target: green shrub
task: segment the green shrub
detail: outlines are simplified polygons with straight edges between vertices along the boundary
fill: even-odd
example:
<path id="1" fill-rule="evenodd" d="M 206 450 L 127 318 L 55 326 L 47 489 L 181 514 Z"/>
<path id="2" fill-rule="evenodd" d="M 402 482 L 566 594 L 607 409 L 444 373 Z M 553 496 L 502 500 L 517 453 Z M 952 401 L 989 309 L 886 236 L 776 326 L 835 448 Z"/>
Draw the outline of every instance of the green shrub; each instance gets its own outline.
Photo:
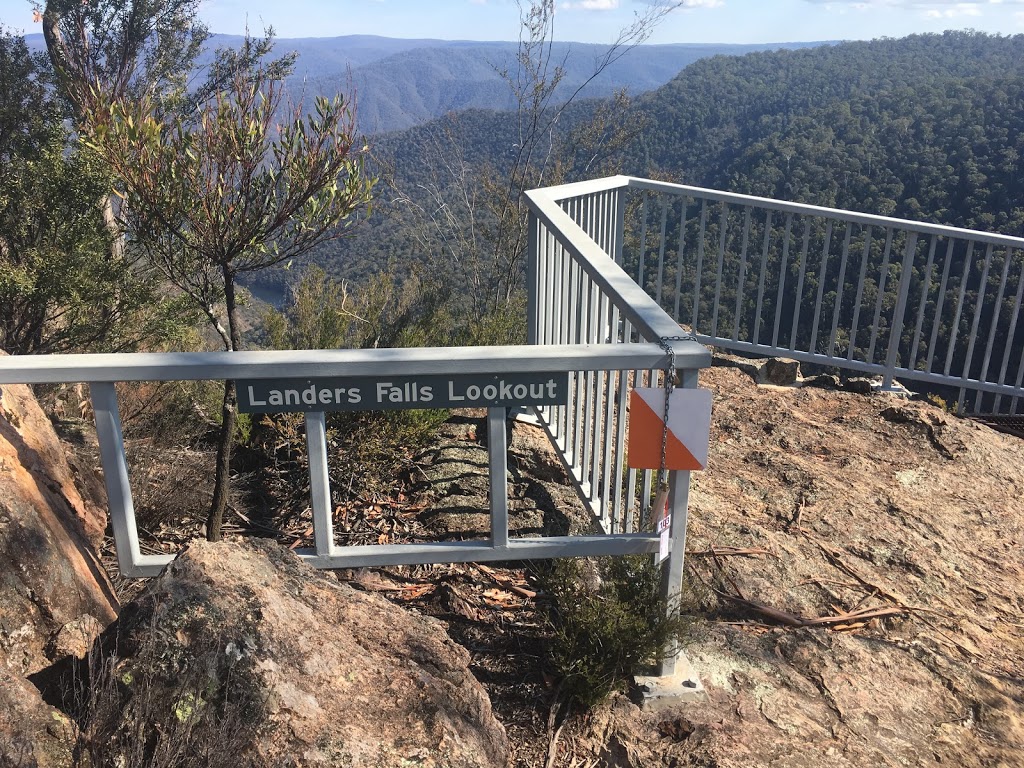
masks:
<path id="1" fill-rule="evenodd" d="M 89 655 L 87 672 L 75 685 L 76 701 L 71 712 L 78 725 L 74 765 L 83 768 L 267 768 L 267 764 L 252 746 L 265 720 L 265 695 L 260 686 L 245 632 L 221 627 L 221 616 L 209 615 L 209 606 L 180 604 L 170 608 L 158 607 L 149 622 L 142 621 L 132 637 L 119 637 L 115 643 L 126 648 L 105 648 L 113 642 L 98 643 Z M 189 639 L 185 645 L 174 641 L 174 637 Z M 127 657 L 120 657 L 117 650 L 129 650 Z"/>
<path id="2" fill-rule="evenodd" d="M 595 590 L 584 583 L 585 561 L 565 559 L 553 561 L 539 577 L 542 588 L 548 597 L 546 612 L 551 633 L 548 649 L 549 663 L 561 678 L 564 695 L 585 709 L 597 704 L 612 692 L 625 686 L 631 676 L 645 667 L 671 655 L 688 630 L 689 618 L 677 614 L 678 600 L 670 604 L 661 596 L 661 568 L 647 555 L 599 558 L 595 562 L 600 584 Z"/>

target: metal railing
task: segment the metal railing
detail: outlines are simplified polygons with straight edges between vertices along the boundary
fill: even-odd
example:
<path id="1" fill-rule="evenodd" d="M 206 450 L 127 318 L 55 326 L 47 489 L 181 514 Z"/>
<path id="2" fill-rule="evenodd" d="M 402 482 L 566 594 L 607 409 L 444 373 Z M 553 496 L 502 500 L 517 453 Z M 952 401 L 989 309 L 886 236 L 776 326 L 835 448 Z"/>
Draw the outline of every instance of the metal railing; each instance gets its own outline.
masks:
<path id="1" fill-rule="evenodd" d="M 696 388 L 699 369 L 710 365 L 710 352 L 691 338 L 686 340 L 679 325 L 629 277 L 609 255 L 621 252 L 624 227 L 623 188 L 608 180 L 587 184 L 588 196 L 579 199 L 565 194 L 568 188 L 539 189 L 525 193 L 529 207 L 528 338 L 531 345 L 606 345 L 614 349 L 653 345 L 670 351 L 680 380 L 669 385 Z M 665 386 L 668 366 L 665 358 L 658 364 L 570 373 L 570 404 L 537 408 L 537 414 L 581 495 L 605 533 L 628 535 L 650 527 L 655 473 L 626 467 L 627 396 L 631 386 Z M 669 556 L 662 573 L 662 594 L 671 601 L 682 589 L 688 515 L 689 471 L 668 472 Z M 676 664 L 673 656 L 660 663 L 660 674 L 672 675 Z"/>
<path id="2" fill-rule="evenodd" d="M 680 323 L 693 329 L 699 342 L 743 353 L 786 356 L 808 363 L 881 376 L 886 389 L 897 379 L 917 383 L 956 400 L 959 411 L 1018 413 L 1024 388 L 1024 329 L 1019 322 L 1024 285 L 1024 238 L 1020 238 L 621 176 L 549 190 L 548 195 Z"/>
<path id="3" fill-rule="evenodd" d="M 567 344 L 554 347 L 505 347 L 266 352 L 24 356 L 0 358 L 0 384 L 88 382 L 93 406 L 120 573 L 130 577 L 156 576 L 175 556 L 146 554 L 141 552 L 115 385 L 119 382 L 156 381 L 279 379 L 300 382 L 322 377 L 345 378 L 432 376 L 445 374 L 566 373 L 579 377 L 612 370 L 661 367 L 668 363 L 665 350 L 654 344 L 587 345 Z M 509 538 L 505 438 L 506 408 L 488 408 L 491 533 L 490 540 L 356 546 L 337 546 L 334 535 L 330 484 L 328 479 L 325 415 L 322 411 L 306 413 L 306 424 L 315 548 L 297 550 L 298 555 L 316 568 L 334 568 L 373 565 L 529 559 L 569 556 L 610 555 L 658 551 L 659 541 L 653 533 L 621 532 L 610 535 L 544 537 L 516 539 Z M 706 363 L 698 349 L 678 356 L 679 365 Z"/>

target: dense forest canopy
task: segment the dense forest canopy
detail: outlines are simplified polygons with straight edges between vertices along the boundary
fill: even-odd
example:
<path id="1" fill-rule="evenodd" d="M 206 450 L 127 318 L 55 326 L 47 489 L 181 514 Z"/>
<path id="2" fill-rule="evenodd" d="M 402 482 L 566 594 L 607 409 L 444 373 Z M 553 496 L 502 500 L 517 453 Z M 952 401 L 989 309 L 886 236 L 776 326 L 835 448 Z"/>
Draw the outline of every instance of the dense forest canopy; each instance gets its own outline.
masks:
<path id="1" fill-rule="evenodd" d="M 849 43 L 810 50 L 750 54 L 743 57 L 716 57 L 693 64 L 663 88 L 640 99 L 637 106 L 651 117 L 633 173 L 659 171 L 681 181 L 714 188 L 962 226 L 1020 233 L 1022 224 L 1021 130 L 1024 126 L 1024 36 L 1002 37 L 970 32 Z"/>
<path id="2" fill-rule="evenodd" d="M 642 127 L 629 146 L 586 171 L 585 178 L 613 172 L 655 177 L 712 188 L 1013 234 L 1024 232 L 1024 36 L 996 36 L 974 32 L 948 33 L 706 58 L 689 65 L 666 86 L 635 99 L 627 117 Z M 387 263 L 401 269 L 431 261 L 432 234 L 413 208 L 440 179 L 437 167 L 455 153 L 471 172 L 503 168 L 515 145 L 515 118 L 511 113 L 471 109 L 408 130 L 374 137 L 369 143 L 393 175 L 398 192 L 378 201 L 374 225 L 352 240 L 332 245 L 316 257 L 329 274 L 359 280 Z M 561 152 L 573 152 L 573 128 L 585 123 L 606 101 L 588 100 L 576 103 L 561 116 L 555 143 Z M 458 265 L 434 259 L 433 265 L 457 275 Z M 268 279 L 281 283 L 293 276 L 280 273 Z"/>

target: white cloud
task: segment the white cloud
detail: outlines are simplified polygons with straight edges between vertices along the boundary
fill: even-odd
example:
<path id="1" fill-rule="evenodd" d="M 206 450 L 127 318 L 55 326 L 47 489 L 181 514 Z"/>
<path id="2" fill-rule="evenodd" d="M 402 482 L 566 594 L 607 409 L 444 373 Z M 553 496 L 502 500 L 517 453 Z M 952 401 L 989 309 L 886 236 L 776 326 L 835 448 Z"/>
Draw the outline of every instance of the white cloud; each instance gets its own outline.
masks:
<path id="1" fill-rule="evenodd" d="M 940 10 L 938 9 L 930 9 L 925 11 L 925 17 L 932 19 L 950 19 L 963 16 L 978 16 L 983 15 L 978 3 L 956 3 L 953 7 Z"/>
<path id="2" fill-rule="evenodd" d="M 568 0 L 559 4 L 559 9 L 572 10 L 609 11 L 619 9 L 622 0 Z M 678 3 L 682 9 L 712 8 L 720 7 L 725 4 L 725 0 L 661 0 L 660 4 L 671 5 Z M 638 2 L 651 2 L 651 0 L 634 0 Z"/>
<path id="3" fill-rule="evenodd" d="M 566 2 L 561 4 L 560 8 L 568 10 L 578 9 L 581 10 L 588 10 L 605 11 L 614 10 L 619 7 L 619 0 L 580 0 L 577 2 Z"/>
<path id="4" fill-rule="evenodd" d="M 986 7 L 1011 4 L 1018 5 L 1024 4 L 1024 0 L 976 0 L 972 2 L 964 2 L 960 0 L 805 0 L 806 2 L 825 5 L 830 7 L 851 6 L 861 9 L 883 7 L 899 7 L 908 9 L 935 10 L 944 13 L 948 11 L 961 12 L 966 9 L 975 9 L 980 10 Z"/>

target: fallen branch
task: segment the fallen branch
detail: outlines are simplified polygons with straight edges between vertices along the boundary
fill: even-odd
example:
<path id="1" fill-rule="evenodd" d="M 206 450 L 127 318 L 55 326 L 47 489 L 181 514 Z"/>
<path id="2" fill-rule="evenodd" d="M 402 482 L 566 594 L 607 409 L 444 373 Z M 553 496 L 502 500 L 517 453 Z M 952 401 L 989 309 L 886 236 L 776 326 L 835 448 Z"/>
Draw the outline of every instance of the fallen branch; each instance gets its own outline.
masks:
<path id="1" fill-rule="evenodd" d="M 687 557 L 710 557 L 759 556 L 764 555 L 778 558 L 774 553 L 766 549 L 760 548 L 744 548 L 728 546 L 715 547 L 705 550 L 689 550 L 685 553 Z"/>
<path id="2" fill-rule="evenodd" d="M 902 606 L 889 606 L 859 609 L 834 615 L 810 618 L 732 595 L 715 589 L 718 595 L 785 626 L 804 628 L 821 627 L 836 629 L 855 629 L 863 627 L 871 619 L 901 616 L 911 613 L 912 609 Z"/>
<path id="3" fill-rule="evenodd" d="M 826 558 L 832 565 L 853 578 L 869 591 L 875 591 L 878 596 L 897 605 L 905 605 L 906 601 L 903 597 L 864 578 L 842 560 L 842 553 L 838 550 L 828 546 L 819 540 L 812 539 L 808 536 L 820 549 Z"/>
<path id="4" fill-rule="evenodd" d="M 535 591 L 527 589 L 516 584 L 510 579 L 499 574 L 492 569 L 481 564 L 475 565 L 479 571 L 487 576 L 496 584 L 505 589 L 528 599 L 534 599 L 538 595 Z"/>

